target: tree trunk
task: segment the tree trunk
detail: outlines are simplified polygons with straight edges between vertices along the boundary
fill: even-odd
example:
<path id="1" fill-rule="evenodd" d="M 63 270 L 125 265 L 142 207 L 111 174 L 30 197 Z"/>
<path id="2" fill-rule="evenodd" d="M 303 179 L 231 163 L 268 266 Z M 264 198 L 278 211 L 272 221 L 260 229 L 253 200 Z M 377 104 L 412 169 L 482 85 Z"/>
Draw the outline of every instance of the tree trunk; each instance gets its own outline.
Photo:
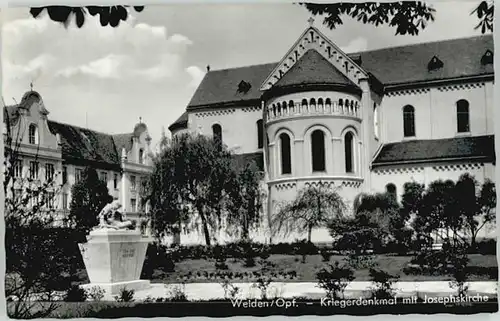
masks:
<path id="1" fill-rule="evenodd" d="M 309 225 L 308 228 L 308 242 L 311 243 L 312 227 L 312 225 Z"/>
<path id="2" fill-rule="evenodd" d="M 471 233 L 471 239 L 470 243 L 471 242 L 470 246 L 472 250 L 476 250 L 477 247 L 476 240 L 478 232 L 478 229 L 475 233 Z"/>
<path id="3" fill-rule="evenodd" d="M 211 245 L 209 231 L 208 227 L 208 223 L 205 216 L 205 212 L 204 214 L 202 207 L 198 207 L 198 212 L 200 216 L 202 221 L 203 229 L 206 245 L 209 246 Z"/>

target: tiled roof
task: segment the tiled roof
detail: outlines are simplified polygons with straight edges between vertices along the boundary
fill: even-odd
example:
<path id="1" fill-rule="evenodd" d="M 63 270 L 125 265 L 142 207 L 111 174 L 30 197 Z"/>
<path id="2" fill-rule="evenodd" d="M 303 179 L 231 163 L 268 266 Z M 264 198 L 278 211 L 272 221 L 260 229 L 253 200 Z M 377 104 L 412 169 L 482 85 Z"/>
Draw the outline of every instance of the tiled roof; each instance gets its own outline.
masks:
<path id="1" fill-rule="evenodd" d="M 363 69 L 372 74 L 385 85 L 390 85 L 435 80 L 439 80 L 478 75 L 493 74 L 493 64 L 481 65 L 481 58 L 487 50 L 494 51 L 492 35 L 479 36 L 395 47 L 349 54 L 353 59 L 359 63 Z M 243 67 L 210 71 L 205 76 L 197 89 L 188 105 L 188 109 L 201 106 L 214 105 L 219 105 L 231 102 L 260 99 L 262 93 L 258 89 L 278 63 L 270 63 Z M 442 69 L 429 72 L 427 68 L 429 61 L 435 56 L 445 63 Z M 238 93 L 238 84 L 243 80 L 252 85 L 248 93 Z"/>
<path id="2" fill-rule="evenodd" d="M 494 135 L 486 135 L 488 136 L 460 137 L 446 139 L 424 140 L 415 140 L 384 144 L 375 160 L 371 163 L 373 167 L 398 163 L 411 163 L 426 162 L 449 161 L 453 159 L 491 161 L 495 160 Z"/>
<path id="3" fill-rule="evenodd" d="M 184 112 L 175 122 L 171 124 L 168 128 L 170 131 L 174 130 L 178 128 L 182 128 L 187 126 L 188 118 L 188 113 L 186 112 Z"/>
<path id="4" fill-rule="evenodd" d="M 131 150 L 133 142 L 132 141 L 133 137 L 133 133 L 125 133 L 123 134 L 116 134 L 112 135 L 117 151 L 120 155 L 123 148 L 125 148 L 127 152 Z"/>
<path id="5" fill-rule="evenodd" d="M 273 87 L 276 88 L 301 85 L 329 84 L 357 86 L 345 76 L 329 62 L 319 53 L 315 49 L 310 49 L 295 63 Z"/>
<path id="6" fill-rule="evenodd" d="M 268 64 L 256 65 L 244 67 L 211 71 L 206 74 L 188 105 L 188 109 L 208 105 L 229 103 L 260 99 L 261 95 L 260 88 L 261 84 L 264 80 L 272 71 L 277 63 Z M 242 80 L 252 85 L 247 92 L 238 92 L 238 85 Z"/>
<path id="7" fill-rule="evenodd" d="M 88 161 L 99 164 L 118 165 L 120 164 L 120 155 L 117 149 L 112 135 L 106 134 L 83 128 L 53 121 L 48 121 L 49 127 L 54 134 L 58 133 L 60 135 L 62 148 L 63 159 L 70 161 Z"/>
<path id="8" fill-rule="evenodd" d="M 494 72 L 492 64 L 482 65 L 480 60 L 487 50 L 494 51 L 493 37 L 489 35 L 416 44 L 370 51 L 359 53 L 361 60 L 361 67 L 374 75 L 385 85 L 389 85 L 455 78 L 490 74 Z M 440 69 L 429 72 L 427 68 L 429 63 L 435 55 L 445 65 Z"/>

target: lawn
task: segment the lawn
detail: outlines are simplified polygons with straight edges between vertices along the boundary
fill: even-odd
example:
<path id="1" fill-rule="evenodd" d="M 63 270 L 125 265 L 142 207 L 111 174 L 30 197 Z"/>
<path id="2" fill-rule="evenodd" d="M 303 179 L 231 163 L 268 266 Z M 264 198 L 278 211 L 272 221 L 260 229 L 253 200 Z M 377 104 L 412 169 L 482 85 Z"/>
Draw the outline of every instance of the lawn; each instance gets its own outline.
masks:
<path id="1" fill-rule="evenodd" d="M 256 267 L 244 267 L 242 261 L 229 258 L 226 262 L 228 269 L 218 271 L 215 267 L 215 260 L 197 259 L 187 259 L 176 263 L 174 272 L 164 274 L 157 271 L 153 277 L 153 282 L 159 282 L 169 283 L 182 281 L 187 283 L 206 282 L 220 282 L 224 275 L 232 272 L 231 282 L 242 282 L 255 281 L 260 275 L 270 277 L 275 281 L 300 282 L 316 282 L 316 273 L 329 263 L 322 261 L 321 255 L 310 255 L 306 257 L 306 262 L 302 264 L 300 256 L 286 255 L 271 255 L 267 260 L 269 264 L 266 272 L 262 272 L 263 265 L 260 258 L 256 258 Z M 401 281 L 447 281 L 452 280 L 452 276 L 436 275 L 408 275 L 403 272 L 403 268 L 409 263 L 412 257 L 406 256 L 376 255 L 375 261 L 380 269 L 394 275 L 399 275 Z M 475 273 L 469 277 L 471 281 L 497 280 L 497 263 L 495 255 L 470 254 L 470 266 Z M 355 281 L 369 281 L 369 269 L 360 269 L 355 272 Z M 344 260 L 345 256 L 331 256 L 330 263 Z M 288 275 L 283 278 L 283 272 Z M 296 274 L 293 278 L 289 276 Z"/>

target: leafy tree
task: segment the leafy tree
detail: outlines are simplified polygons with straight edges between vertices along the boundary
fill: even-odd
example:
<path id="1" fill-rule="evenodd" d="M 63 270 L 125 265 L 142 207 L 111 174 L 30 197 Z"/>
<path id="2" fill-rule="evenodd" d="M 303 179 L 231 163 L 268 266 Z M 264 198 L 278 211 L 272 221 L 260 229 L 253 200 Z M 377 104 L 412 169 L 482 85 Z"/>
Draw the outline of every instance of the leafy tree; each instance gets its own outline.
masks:
<path id="1" fill-rule="evenodd" d="M 466 230 L 470 237 L 470 244 L 472 248 L 476 248 L 476 241 L 479 231 L 483 229 L 487 224 L 495 222 L 496 195 L 495 184 L 489 180 L 485 180 L 478 192 L 477 190 L 478 182 L 474 177 L 467 173 L 461 175 L 455 186 L 455 212 L 462 217 L 462 227 Z"/>
<path id="2" fill-rule="evenodd" d="M 453 231 L 453 237 L 456 241 L 457 231 L 461 228 L 462 216 L 456 215 L 455 208 L 456 210 L 454 195 L 455 182 L 449 180 L 445 181 L 441 180 L 437 180 L 430 183 L 423 196 L 421 207 L 419 214 L 416 218 L 415 223 L 416 229 L 425 232 L 429 234 L 439 230 L 445 230 L 446 232 Z"/>
<path id="3" fill-rule="evenodd" d="M 262 196 L 260 183 L 262 176 L 255 162 L 245 165 L 242 170 L 234 169 L 235 174 L 230 189 L 230 201 L 228 208 L 227 224 L 229 229 L 235 229 L 242 239 L 248 241 L 249 239 L 249 233 L 252 228 L 258 227 L 261 218 L 262 202 Z"/>
<path id="4" fill-rule="evenodd" d="M 391 239 L 395 239 L 398 245 L 402 245 L 402 248 L 407 248 L 411 235 L 410 231 L 406 228 L 407 215 L 400 212 L 400 206 L 395 198 L 390 193 L 383 193 L 367 194 L 363 193 L 356 196 L 353 206 L 354 211 L 354 215 L 337 221 L 332 222 L 329 226 L 330 233 L 337 241 L 337 245 L 342 248 L 351 249 L 358 253 L 364 252 L 367 249 L 380 246 Z"/>
<path id="5" fill-rule="evenodd" d="M 150 177 L 149 186 L 150 194 L 147 198 L 151 206 L 152 225 L 158 235 L 167 233 L 171 226 L 192 223 L 197 224 L 199 218 L 207 246 L 211 244 L 211 231 L 218 231 L 230 204 L 230 194 L 234 185 L 234 176 L 232 155 L 227 148 L 211 138 L 200 135 L 193 135 L 185 134 L 174 138 L 169 146 L 161 151 L 153 160 L 154 167 Z"/>
<path id="6" fill-rule="evenodd" d="M 342 218 L 346 210 L 346 206 L 343 200 L 337 191 L 326 188 L 320 183 L 318 187 L 311 186 L 301 190 L 295 200 L 284 204 L 272 220 L 272 226 L 275 227 L 277 232 L 281 232 L 287 235 L 295 231 L 307 231 L 307 241 L 311 242 L 312 228 L 326 227 L 332 221 Z"/>
<path id="7" fill-rule="evenodd" d="M 105 205 L 111 202 L 112 198 L 109 194 L 106 183 L 99 179 L 98 175 L 95 169 L 91 167 L 86 167 L 82 173 L 82 179 L 74 184 L 72 187 L 72 197 L 70 207 L 70 212 L 67 218 L 68 223 L 75 228 L 80 237 L 85 241 L 85 235 L 94 227 L 99 224 L 98 215 Z"/>
<path id="8" fill-rule="evenodd" d="M 354 253 L 359 254 L 367 253 L 366 251 L 375 247 L 379 247 L 382 241 L 387 234 L 387 230 L 380 224 L 375 217 L 371 216 L 369 212 L 364 211 L 356 213 L 352 216 L 343 218 L 339 220 L 333 220 L 329 223 L 328 228 L 331 236 L 335 239 L 336 246 L 342 249 L 354 251 Z"/>
<path id="9" fill-rule="evenodd" d="M 431 183 L 426 189 L 424 185 L 416 183 L 408 183 L 404 185 L 405 190 L 402 199 L 402 211 L 408 215 L 414 216 L 413 226 L 420 237 L 425 237 L 436 231 L 446 231 L 448 237 L 454 242 L 468 243 L 469 240 L 463 235 L 465 231 L 470 236 L 470 245 L 475 246 L 477 235 L 486 225 L 495 221 L 496 194 L 495 185 L 489 180 L 485 180 L 478 192 L 478 183 L 475 178 L 468 173 L 464 173 L 457 182 L 438 180 Z M 432 241 L 427 238 L 427 242 Z"/>
<path id="10" fill-rule="evenodd" d="M 103 27 L 106 26 L 117 27 L 121 21 L 126 21 L 129 16 L 127 9 L 129 6 L 117 5 L 119 6 L 89 6 L 81 7 L 59 6 L 51 6 L 35 7 L 31 8 L 30 13 L 34 18 L 39 17 L 42 12 L 46 11 L 48 14 L 51 20 L 62 23 L 66 26 L 68 26 L 73 16 L 75 17 L 75 21 L 78 28 L 81 28 L 85 22 L 85 17 L 88 13 L 92 16 L 99 16 L 100 23 Z M 145 6 L 133 6 L 134 10 L 138 12 L 142 12 Z"/>
<path id="11" fill-rule="evenodd" d="M 396 35 L 418 35 L 420 31 L 425 29 L 429 22 L 434 22 L 436 10 L 426 3 L 418 1 L 404 1 L 402 2 L 390 2 L 340 3 L 322 4 L 314 3 L 302 3 L 306 8 L 310 12 L 314 15 L 325 15 L 323 23 L 331 29 L 343 24 L 342 16 L 346 16 L 366 24 L 371 24 L 377 26 L 387 25 L 396 29 Z M 481 29 L 482 34 L 493 31 L 494 1 L 488 0 L 482 2 L 470 13 L 478 16 L 479 22 L 475 29 Z"/>

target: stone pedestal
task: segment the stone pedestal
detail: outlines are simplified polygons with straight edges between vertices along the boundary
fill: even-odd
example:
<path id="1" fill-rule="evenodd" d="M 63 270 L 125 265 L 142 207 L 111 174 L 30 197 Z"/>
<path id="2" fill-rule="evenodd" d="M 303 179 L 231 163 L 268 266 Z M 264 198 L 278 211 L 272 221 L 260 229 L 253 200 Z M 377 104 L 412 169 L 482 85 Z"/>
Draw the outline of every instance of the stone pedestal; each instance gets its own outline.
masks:
<path id="1" fill-rule="evenodd" d="M 80 251 L 83 259 L 90 282 L 90 284 L 82 285 L 82 288 L 87 289 L 97 286 L 105 291 L 105 297 L 109 298 L 120 293 L 121 288 L 129 290 L 141 290 L 149 288 L 150 284 L 149 280 L 140 280 L 140 276 L 142 269 L 148 245 L 152 241 L 151 238 L 142 236 L 139 230 L 126 230 L 98 229 L 90 232 L 87 238 L 87 243 L 79 244 Z"/>

